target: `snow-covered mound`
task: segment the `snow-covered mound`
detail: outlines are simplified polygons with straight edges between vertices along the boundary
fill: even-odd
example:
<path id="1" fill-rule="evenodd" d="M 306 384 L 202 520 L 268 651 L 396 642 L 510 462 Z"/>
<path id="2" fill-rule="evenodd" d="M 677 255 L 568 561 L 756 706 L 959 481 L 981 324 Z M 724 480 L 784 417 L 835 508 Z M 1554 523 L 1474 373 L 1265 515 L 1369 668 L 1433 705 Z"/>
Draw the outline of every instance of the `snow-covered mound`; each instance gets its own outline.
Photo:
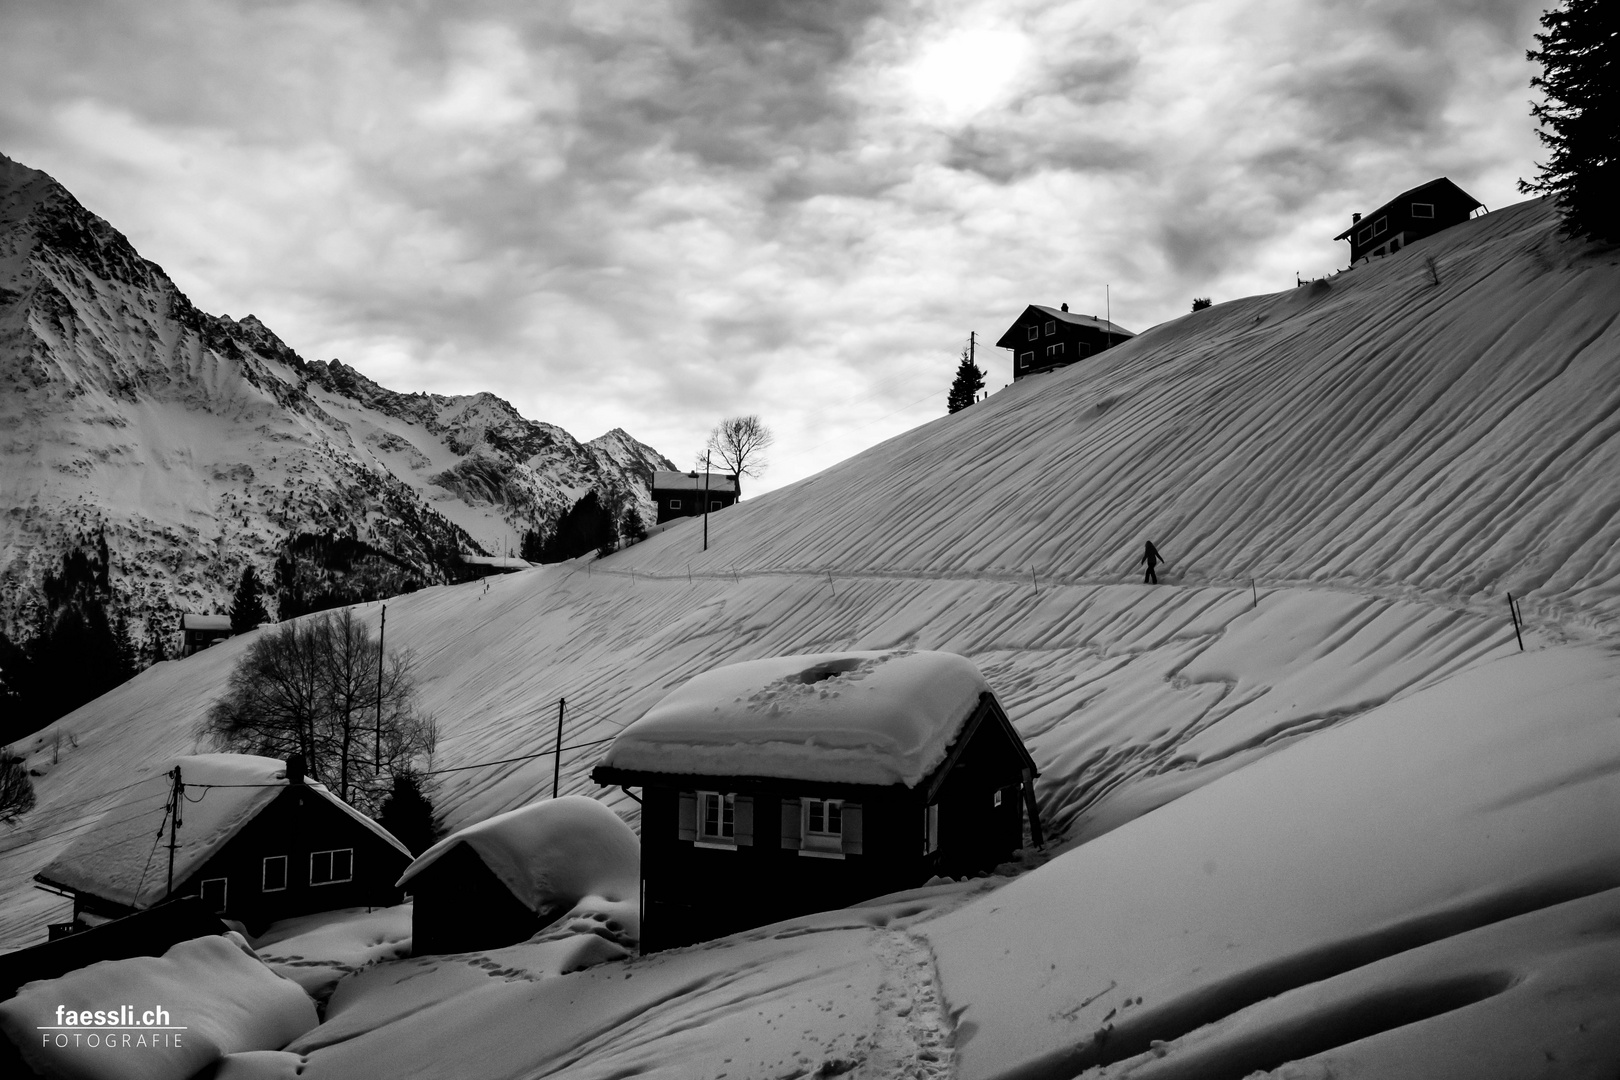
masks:
<path id="1" fill-rule="evenodd" d="M 583 444 L 559 427 L 526 419 L 495 395 L 401 394 L 385 389 L 339 361 L 307 363 L 251 314 L 239 320 L 199 312 L 164 273 L 48 176 L 0 156 L 0 426 L 7 434 L 0 448 L 0 628 L 12 629 L 43 575 L 78 536 L 104 523 L 115 560 L 113 580 L 134 608 L 137 638 L 144 611 L 221 609 L 243 566 L 252 562 L 266 579 L 277 548 L 290 532 L 353 534 L 409 565 L 428 581 L 458 551 L 504 555 L 527 528 L 552 522 L 586 491 L 596 487 L 608 504 L 635 503 L 651 521 L 650 475 L 672 463 L 619 429 Z"/>
<path id="2" fill-rule="evenodd" d="M 562 905 L 573 905 L 588 897 L 600 897 L 613 904 L 636 899 L 639 894 L 639 840 L 621 818 L 598 801 L 579 796 L 563 796 L 505 812 L 461 829 L 438 842 L 409 865 L 397 884 L 408 889 L 410 881 L 459 844 L 468 846 L 523 905 L 537 912 Z"/>
<path id="3" fill-rule="evenodd" d="M 100 962 L 57 978 L 30 983 L 0 1007 L 0 1026 L 39 1076 L 71 1080 L 185 1080 L 228 1053 L 279 1049 L 317 1024 L 315 1006 L 297 985 L 274 974 L 234 935 L 204 937 L 177 943 L 162 956 Z M 58 1007 L 77 1013 L 111 1010 L 130 1005 L 140 1027 L 115 1029 L 108 1025 L 43 1044 L 39 1027 L 60 1025 Z M 168 1016 L 151 1021 L 171 1030 L 146 1030 L 143 1014 L 162 1008 Z M 95 1021 L 82 1021 L 79 1026 L 94 1029 Z"/>
<path id="4" fill-rule="evenodd" d="M 60 888 L 87 891 L 105 899 L 134 907 L 147 907 L 165 898 L 168 881 L 168 860 L 155 858 L 155 841 L 167 820 L 168 772 L 178 765 L 184 785 L 200 787 L 202 795 L 184 806 L 184 827 L 175 831 L 174 880 L 179 883 L 204 864 L 288 786 L 285 764 L 277 759 L 231 752 L 185 756 L 168 763 L 139 785 L 149 793 L 136 802 L 107 812 L 93 823 L 88 831 L 39 872 L 51 884 Z M 398 840 L 367 817 L 340 800 L 319 782 L 306 781 L 304 785 L 404 854 L 410 853 Z"/>
<path id="5" fill-rule="evenodd" d="M 847 783 L 915 786 L 938 766 L 989 685 L 971 662 L 950 653 L 898 651 L 849 652 L 766 658 L 730 665 L 697 676 L 662 699 L 615 739 L 602 763 L 624 769 L 695 774 L 789 777 Z"/>

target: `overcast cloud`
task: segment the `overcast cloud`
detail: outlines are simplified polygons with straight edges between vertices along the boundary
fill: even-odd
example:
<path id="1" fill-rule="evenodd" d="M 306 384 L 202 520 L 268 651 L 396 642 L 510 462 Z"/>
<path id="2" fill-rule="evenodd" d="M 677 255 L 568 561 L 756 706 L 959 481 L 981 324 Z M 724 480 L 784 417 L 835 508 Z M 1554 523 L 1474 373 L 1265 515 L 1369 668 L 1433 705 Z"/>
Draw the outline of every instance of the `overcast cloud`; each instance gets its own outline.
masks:
<path id="1" fill-rule="evenodd" d="M 1223 0 L 1148 3 L 819 0 L 449 1 L 0 0 L 0 152 L 52 174 L 162 266 L 204 310 L 259 317 L 309 360 L 339 357 L 395 390 L 496 393 L 585 439 L 620 426 L 685 465 L 720 416 L 757 411 L 779 434 L 765 489 L 797 479 L 944 411 L 945 392 L 970 329 L 990 344 L 1031 301 L 1102 314 L 1108 284 L 1115 321 L 1137 331 L 1185 312 L 1195 294 L 1226 301 L 1344 266 L 1347 253 L 1331 239 L 1350 219 L 1403 188 L 1445 173 L 1492 208 L 1517 200 L 1513 181 L 1535 171 L 1527 50 L 1543 1 Z M 1008 355 L 984 343 L 979 355 L 994 389 L 1011 380 Z"/>

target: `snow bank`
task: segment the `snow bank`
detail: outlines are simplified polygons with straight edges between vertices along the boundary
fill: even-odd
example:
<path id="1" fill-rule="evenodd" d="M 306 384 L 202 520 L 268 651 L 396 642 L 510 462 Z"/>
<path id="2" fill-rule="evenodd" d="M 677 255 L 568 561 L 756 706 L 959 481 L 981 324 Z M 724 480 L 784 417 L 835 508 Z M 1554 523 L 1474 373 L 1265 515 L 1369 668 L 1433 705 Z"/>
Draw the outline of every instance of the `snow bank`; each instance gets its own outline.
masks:
<path id="1" fill-rule="evenodd" d="M 278 921 L 252 942 L 256 952 L 274 972 L 299 984 L 313 999 L 324 1000 L 340 978 L 384 961 L 410 955 L 412 905 L 405 904 L 381 909 L 352 908 L 319 913 Z"/>
<path id="2" fill-rule="evenodd" d="M 13 998 L 0 1004 L 0 1027 L 19 1049 L 26 1063 L 43 1077 L 124 1080 L 184 1080 L 224 1055 L 242 1051 L 279 1049 L 317 1025 L 315 1006 L 297 985 L 272 973 L 237 937 L 221 935 L 177 943 L 163 955 L 97 963 L 55 979 L 30 982 Z M 58 1025 L 57 1010 L 110 1010 L 128 1004 L 137 1014 L 160 1007 L 169 1013 L 168 1026 L 185 1029 L 163 1033 L 171 1038 L 163 1044 L 141 1046 L 137 1039 L 157 1037 L 140 1029 L 100 1029 L 99 1048 L 88 1044 L 61 1046 L 38 1028 Z M 115 1048 L 106 1047 L 105 1040 L 115 1033 L 120 1041 Z"/>
<path id="3" fill-rule="evenodd" d="M 177 887 L 288 787 L 284 761 L 247 754 L 215 753 L 181 757 L 168 763 L 142 789 L 147 793 L 135 807 L 112 809 L 39 873 L 53 885 L 85 892 L 132 907 L 146 907 L 164 898 L 168 886 L 166 840 L 163 858 L 157 858 L 153 840 L 167 821 L 165 803 L 157 781 L 169 782 L 162 774 L 179 765 L 187 799 L 175 837 L 174 879 Z M 377 823 L 336 798 L 323 784 L 308 782 L 304 785 L 406 855 L 409 851 Z"/>
<path id="4" fill-rule="evenodd" d="M 891 650 L 786 656 L 743 662 L 698 675 L 662 699 L 614 740 L 602 764 L 624 769 L 681 774 L 774 776 L 849 783 L 915 786 L 944 760 L 947 750 L 990 686 L 971 661 L 946 652 Z"/>
<path id="5" fill-rule="evenodd" d="M 634 922 L 639 886 L 639 842 L 633 831 L 610 808 L 585 796 L 564 796 L 508 811 L 465 828 L 441 840 L 409 865 L 397 884 L 402 887 L 458 844 L 467 844 L 524 905 L 537 912 L 562 905 L 578 905 L 592 898 Z M 592 910 L 589 901 L 576 912 Z"/>

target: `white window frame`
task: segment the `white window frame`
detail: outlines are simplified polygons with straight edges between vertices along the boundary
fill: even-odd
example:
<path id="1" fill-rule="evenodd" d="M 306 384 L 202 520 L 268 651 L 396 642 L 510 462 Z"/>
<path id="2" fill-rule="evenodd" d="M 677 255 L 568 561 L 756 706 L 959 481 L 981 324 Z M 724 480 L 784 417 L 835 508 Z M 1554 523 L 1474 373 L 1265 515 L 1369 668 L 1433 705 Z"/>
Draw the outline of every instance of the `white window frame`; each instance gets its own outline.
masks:
<path id="1" fill-rule="evenodd" d="M 730 849 L 736 849 L 735 816 L 736 794 L 732 792 L 701 791 L 697 792 L 697 812 L 694 843 L 696 847 Z M 717 832 L 710 832 L 708 810 L 712 804 L 716 807 Z"/>
<path id="2" fill-rule="evenodd" d="M 1380 216 L 1374 223 L 1374 236 L 1380 236 L 1387 231 L 1387 217 Z"/>
<path id="3" fill-rule="evenodd" d="M 1056 332 L 1056 320 L 1048 320 L 1045 325 L 1045 334 L 1048 336 L 1053 336 Z"/>
<path id="4" fill-rule="evenodd" d="M 1433 219 L 1435 215 L 1434 203 L 1421 203 L 1415 202 L 1411 204 L 1411 217 L 1415 219 Z"/>
<path id="5" fill-rule="evenodd" d="M 1001 789 L 997 789 L 993 794 L 993 807 L 1000 808 L 1003 804 L 1003 793 Z"/>
<path id="6" fill-rule="evenodd" d="M 677 498 L 671 498 L 669 501 L 669 509 L 677 510 L 682 508 L 681 500 Z"/>
<path id="7" fill-rule="evenodd" d="M 1052 345 L 1047 346 L 1046 352 L 1048 357 L 1055 356 L 1062 356 L 1065 352 L 1064 343 L 1060 342 Z"/>
<path id="8" fill-rule="evenodd" d="M 311 887 L 351 882 L 353 878 L 354 863 L 353 848 L 333 849 L 310 853 L 310 883 Z M 316 880 L 316 859 L 321 856 L 328 856 L 327 865 L 329 876 L 326 880 Z M 346 854 L 348 858 L 348 874 L 340 878 L 336 876 L 335 857 L 339 854 Z"/>
<path id="9" fill-rule="evenodd" d="M 207 900 L 206 890 L 209 885 L 216 882 L 220 883 L 220 892 L 221 896 L 219 906 L 213 909 L 216 914 L 228 910 L 228 892 L 229 882 L 227 877 L 217 877 L 200 880 L 198 890 L 198 896 L 205 901 Z"/>
<path id="10" fill-rule="evenodd" d="M 1019 365 L 1020 370 L 1027 369 L 1030 367 L 1034 357 L 1033 351 L 1027 351 L 1020 354 Z"/>
<path id="11" fill-rule="evenodd" d="M 807 798 L 801 798 L 801 853 L 815 856 L 843 858 L 844 853 L 842 819 L 842 813 L 845 800 L 841 798 Z M 811 829 L 812 810 L 819 810 L 823 828 Z M 828 828 L 828 823 L 835 815 L 838 819 L 838 829 L 834 831 Z"/>
<path id="12" fill-rule="evenodd" d="M 261 877 L 261 891 L 266 893 L 285 891 L 290 883 L 290 873 L 289 860 L 286 855 L 267 856 L 262 860 Z M 276 887 L 268 887 L 268 869 L 270 864 L 278 860 L 281 864 L 282 885 Z"/>
<path id="13" fill-rule="evenodd" d="M 1037 340 L 1040 332 L 1038 326 L 1032 324 L 1027 327 L 1027 340 Z"/>
<path id="14" fill-rule="evenodd" d="M 939 804 L 935 803 L 924 807 L 923 853 L 928 856 L 939 849 L 939 830 L 940 808 Z"/>
<path id="15" fill-rule="evenodd" d="M 1357 237 L 1357 243 L 1365 243 L 1371 240 L 1373 236 L 1372 227 L 1370 223 L 1358 230 Z"/>
<path id="16" fill-rule="evenodd" d="M 722 508 L 722 501 L 718 499 L 711 499 L 709 507 L 711 511 L 713 511 Z"/>

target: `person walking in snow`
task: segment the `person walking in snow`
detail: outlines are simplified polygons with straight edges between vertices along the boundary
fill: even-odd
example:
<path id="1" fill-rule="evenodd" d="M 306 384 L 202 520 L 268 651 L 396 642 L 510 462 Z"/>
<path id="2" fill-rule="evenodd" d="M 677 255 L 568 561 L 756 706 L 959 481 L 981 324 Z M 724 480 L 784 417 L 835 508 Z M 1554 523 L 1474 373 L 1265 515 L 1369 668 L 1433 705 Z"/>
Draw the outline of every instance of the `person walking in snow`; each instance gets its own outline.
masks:
<path id="1" fill-rule="evenodd" d="M 1146 571 L 1144 579 L 1144 584 L 1157 584 L 1158 581 L 1155 570 L 1156 563 L 1166 562 L 1150 540 L 1146 544 L 1145 552 L 1137 565 L 1146 565 Z"/>

